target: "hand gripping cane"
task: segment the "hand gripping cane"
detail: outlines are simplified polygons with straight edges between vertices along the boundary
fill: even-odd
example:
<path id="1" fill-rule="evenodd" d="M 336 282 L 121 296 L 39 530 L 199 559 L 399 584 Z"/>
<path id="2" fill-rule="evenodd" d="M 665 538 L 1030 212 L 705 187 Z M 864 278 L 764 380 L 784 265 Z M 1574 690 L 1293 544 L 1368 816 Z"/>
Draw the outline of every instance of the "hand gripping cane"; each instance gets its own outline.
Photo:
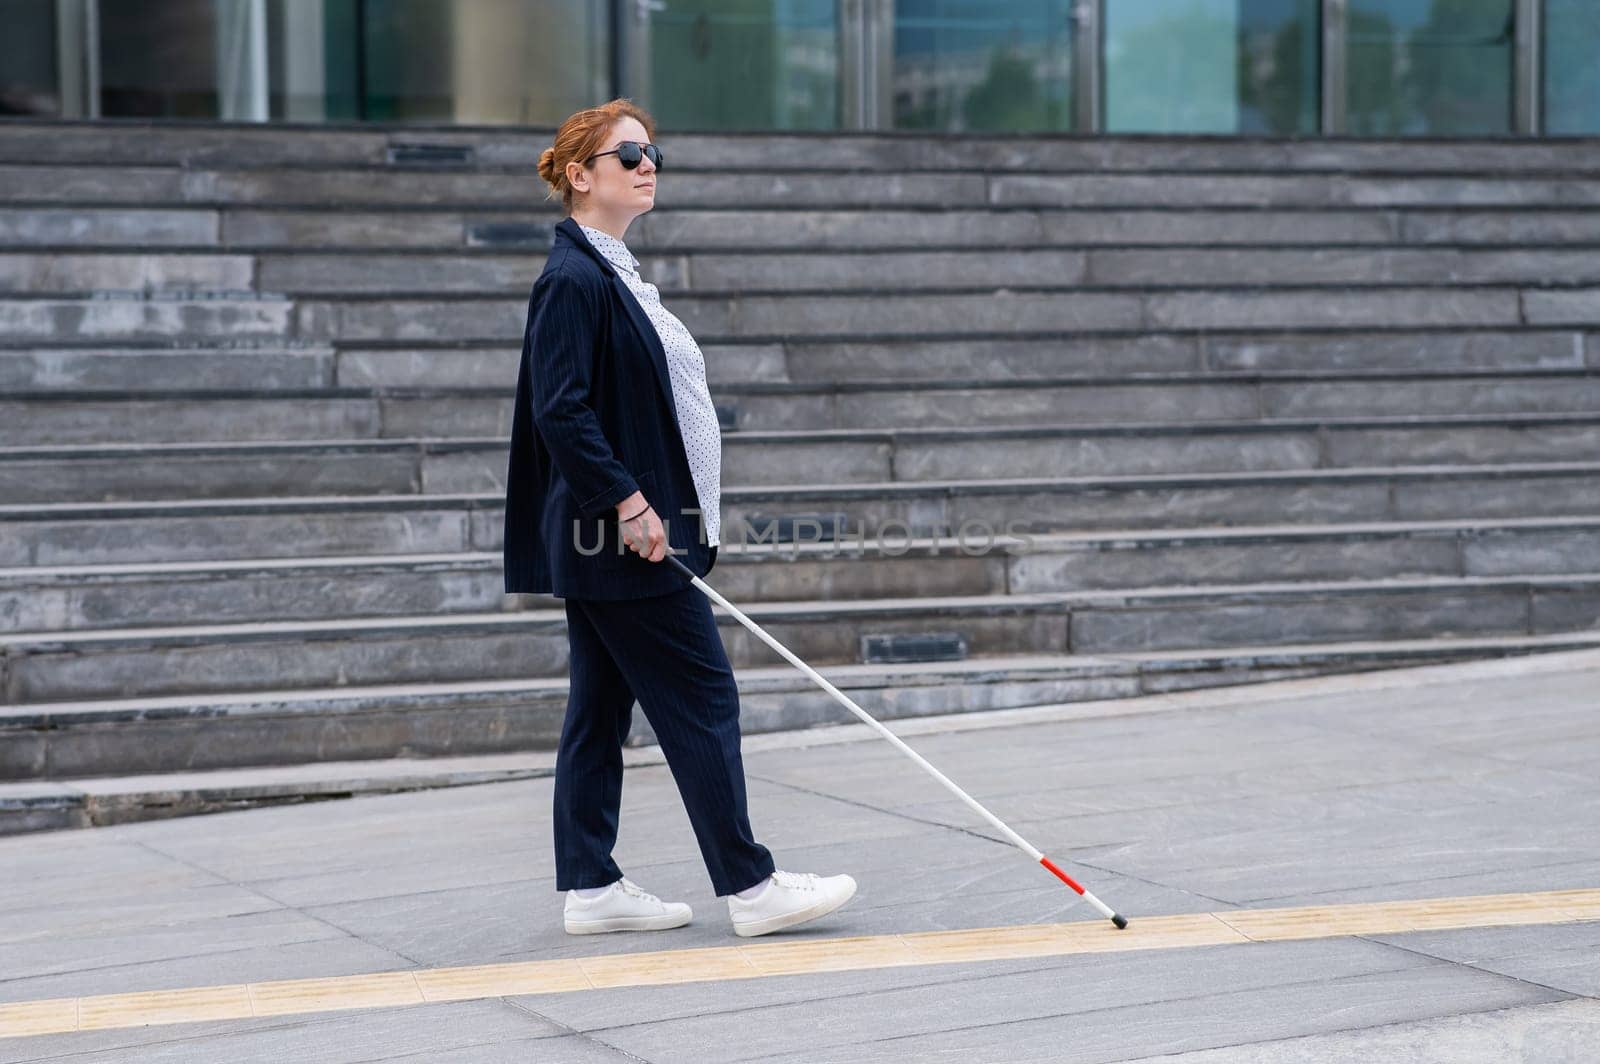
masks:
<path id="1" fill-rule="evenodd" d="M 885 738 L 1007 837 L 1015 846 L 1058 878 L 1088 902 L 1119 929 L 1127 928 L 1128 921 L 1079 884 L 1048 858 L 913 750 L 898 737 L 765 631 L 697 576 L 670 552 L 665 558 L 691 580 L 694 585 L 820 686 L 837 701 Z"/>

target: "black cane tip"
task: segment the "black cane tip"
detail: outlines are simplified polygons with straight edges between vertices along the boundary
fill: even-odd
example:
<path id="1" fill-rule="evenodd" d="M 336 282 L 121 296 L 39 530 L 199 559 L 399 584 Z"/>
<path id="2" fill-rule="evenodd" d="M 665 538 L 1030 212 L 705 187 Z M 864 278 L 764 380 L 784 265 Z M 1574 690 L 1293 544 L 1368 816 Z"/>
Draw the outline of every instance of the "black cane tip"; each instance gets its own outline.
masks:
<path id="1" fill-rule="evenodd" d="M 1123 916 L 1119 914 L 1113 914 L 1112 921 L 1118 930 L 1125 929 L 1128 925 L 1128 920 Z"/>

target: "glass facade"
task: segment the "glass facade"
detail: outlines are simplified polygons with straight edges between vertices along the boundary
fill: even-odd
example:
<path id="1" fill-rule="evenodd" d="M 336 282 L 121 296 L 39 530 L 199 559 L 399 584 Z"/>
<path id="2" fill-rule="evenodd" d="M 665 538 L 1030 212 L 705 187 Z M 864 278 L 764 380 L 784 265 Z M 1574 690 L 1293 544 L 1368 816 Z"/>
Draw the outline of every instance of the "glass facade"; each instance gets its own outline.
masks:
<path id="1" fill-rule="evenodd" d="M 945 131 L 1056 131 L 1072 129 L 1073 0 L 1018 0 L 999 4 L 982 0 L 896 0 L 893 11 L 891 90 L 894 128 Z"/>
<path id="2" fill-rule="evenodd" d="M 606 5 L 585 0 L 130 0 L 0 0 L 0 109 L 7 113 L 99 117 L 219 119 L 245 121 L 408 121 L 470 124 L 549 123 L 612 93 L 609 64 L 611 21 Z M 70 70 L 58 59 L 80 57 Z"/>
<path id="3" fill-rule="evenodd" d="M 792 129 L 832 129 L 840 127 L 840 24 L 835 0 L 670 0 L 649 14 L 647 92 L 639 93 L 657 120 L 670 127 L 727 130 Z"/>
<path id="4" fill-rule="evenodd" d="M 262 117 L 240 104 L 257 73 L 249 66 L 258 57 L 248 45 L 249 26 L 235 20 L 239 14 L 250 15 L 245 4 L 215 4 L 199 0 L 182 0 L 153 6 L 132 0 L 103 0 L 97 5 L 99 26 L 97 60 L 100 77 L 99 110 L 104 116 L 202 118 L 220 117 L 249 119 Z M 217 74 L 226 63 L 230 84 L 222 85 Z M 243 51 L 230 49 L 230 44 L 244 43 Z"/>
<path id="5" fill-rule="evenodd" d="M 1318 132 L 1320 69 L 1320 0 L 1115 0 L 1105 6 L 1105 130 L 1113 132 L 1236 133 L 1290 135 Z"/>
<path id="6" fill-rule="evenodd" d="M 327 99 L 328 118 L 480 124 L 554 122 L 605 94 L 609 78 L 594 76 L 606 71 L 611 28 L 603 10 L 589 0 L 473 0 L 451 3 L 434 0 L 322 0 L 325 68 L 332 77 Z M 303 0 L 275 0 L 286 9 L 302 8 Z"/>
<path id="7" fill-rule="evenodd" d="M 1508 134 L 1513 131 L 1513 73 L 1516 23 L 1513 0 L 1347 0 L 1346 26 L 1348 69 L 1345 103 L 1348 133 L 1371 136 Z"/>
<path id="8" fill-rule="evenodd" d="M 1544 98 L 1543 121 L 1545 131 L 1552 134 L 1600 134 L 1600 3 L 1595 0 L 1545 0 L 1544 19 Z"/>
<path id="9" fill-rule="evenodd" d="M 1186 133 L 1236 135 L 1484 136 L 1600 134 L 1600 0 L 160 0 L 0 0 L 0 114 L 261 121 L 552 125 L 573 111 L 619 94 L 638 100 L 671 129 L 703 131 L 873 129 L 966 132 Z"/>
<path id="10" fill-rule="evenodd" d="M 58 64 L 55 28 L 56 19 L 55 0 L 0 0 L 0 92 L 0 114 L 61 114 L 65 107 L 59 91 L 62 77 Z"/>

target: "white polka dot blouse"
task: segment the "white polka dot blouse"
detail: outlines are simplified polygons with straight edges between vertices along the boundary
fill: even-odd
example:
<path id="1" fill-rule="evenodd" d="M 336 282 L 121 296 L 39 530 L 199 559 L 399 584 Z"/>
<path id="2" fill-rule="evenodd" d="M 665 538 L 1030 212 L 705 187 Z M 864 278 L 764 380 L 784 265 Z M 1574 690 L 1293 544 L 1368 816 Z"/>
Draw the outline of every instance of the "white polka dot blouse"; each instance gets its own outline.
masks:
<path id="1" fill-rule="evenodd" d="M 718 546 L 720 529 L 720 485 L 721 443 L 720 426 L 709 391 L 703 354 L 685 325 L 661 303 L 658 287 L 642 278 L 638 271 L 639 261 L 631 254 L 624 242 L 599 229 L 579 224 L 593 246 L 613 264 L 655 328 L 666 354 L 678 423 L 702 509 L 708 546 Z"/>

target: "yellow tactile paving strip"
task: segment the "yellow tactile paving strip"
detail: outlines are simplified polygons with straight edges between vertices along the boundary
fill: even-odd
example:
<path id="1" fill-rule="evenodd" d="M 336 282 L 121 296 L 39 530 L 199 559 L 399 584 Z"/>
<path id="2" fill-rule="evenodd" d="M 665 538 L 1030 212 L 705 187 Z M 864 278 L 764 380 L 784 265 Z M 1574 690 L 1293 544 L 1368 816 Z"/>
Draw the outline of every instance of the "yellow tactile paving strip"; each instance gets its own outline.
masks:
<path id="1" fill-rule="evenodd" d="M 734 946 L 244 984 L 0 1004 L 0 1038 L 409 1005 L 487 998 L 911 966 L 1339 937 L 1368 934 L 1600 920 L 1600 888 L 1576 890 L 1134 918 L 1128 930 L 1117 931 L 1105 920 L 847 938 L 763 941 Z"/>

